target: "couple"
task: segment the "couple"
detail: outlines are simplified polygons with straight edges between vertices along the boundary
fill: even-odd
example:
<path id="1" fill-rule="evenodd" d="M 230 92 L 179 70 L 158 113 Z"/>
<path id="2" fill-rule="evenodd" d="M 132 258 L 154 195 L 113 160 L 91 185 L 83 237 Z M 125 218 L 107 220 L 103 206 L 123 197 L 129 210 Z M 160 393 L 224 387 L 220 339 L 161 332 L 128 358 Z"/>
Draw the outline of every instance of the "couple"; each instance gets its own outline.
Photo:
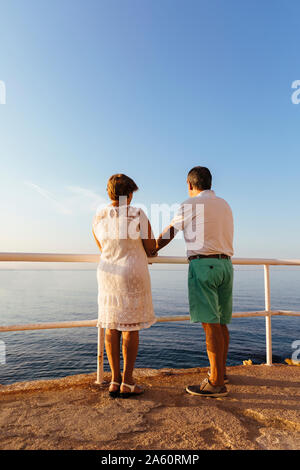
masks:
<path id="1" fill-rule="evenodd" d="M 140 329 L 150 327 L 156 321 L 153 309 L 150 278 L 148 268 L 148 257 L 154 256 L 173 239 L 179 230 L 183 230 L 189 262 L 188 285 L 191 322 L 201 322 L 205 331 L 207 351 L 210 364 L 209 376 L 199 384 L 185 387 L 188 393 L 199 396 L 222 397 L 228 394 L 225 384 L 228 380 L 226 373 L 226 362 L 229 340 L 228 325 L 232 315 L 232 295 L 233 273 L 231 258 L 233 251 L 233 221 L 231 209 L 225 200 L 217 197 L 211 189 L 212 175 L 206 167 L 196 166 L 188 173 L 187 180 L 189 198 L 182 205 L 170 224 L 156 241 L 149 221 L 143 211 L 130 205 L 134 193 L 138 188 L 134 181 L 124 174 L 115 174 L 108 180 L 107 191 L 112 203 L 100 210 L 93 219 L 93 233 L 97 244 L 102 253 L 97 272 L 98 288 L 98 326 L 106 329 L 105 340 L 106 351 L 112 374 L 112 380 L 109 387 L 109 396 L 126 398 L 142 394 L 144 390 L 134 382 L 133 371 L 138 350 Z M 120 370 L 120 346 L 122 336 L 123 376 Z"/>

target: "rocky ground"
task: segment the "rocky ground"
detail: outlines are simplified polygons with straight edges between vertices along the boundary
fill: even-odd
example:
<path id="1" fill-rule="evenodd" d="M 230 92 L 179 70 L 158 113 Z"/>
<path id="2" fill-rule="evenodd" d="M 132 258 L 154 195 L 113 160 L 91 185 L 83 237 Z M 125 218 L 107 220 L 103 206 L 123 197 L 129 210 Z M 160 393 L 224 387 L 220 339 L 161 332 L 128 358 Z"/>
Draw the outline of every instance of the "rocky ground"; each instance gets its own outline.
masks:
<path id="1" fill-rule="evenodd" d="M 144 449 L 165 449 L 300 449 L 300 367 L 283 365 L 269 367 L 264 365 L 228 367 L 230 383 L 227 387 L 230 393 L 227 397 L 219 399 L 196 397 L 185 393 L 185 385 L 198 383 L 206 376 L 207 368 L 201 368 L 180 370 L 170 369 L 157 370 L 137 369 L 135 374 L 138 383 L 147 388 L 143 396 L 129 399 L 111 399 L 108 395 L 107 386 L 100 387 L 94 384 L 95 374 L 71 376 L 61 379 L 19 383 L 7 386 L 0 386 L 0 449 Z M 105 380 L 111 379 L 106 373 Z"/>

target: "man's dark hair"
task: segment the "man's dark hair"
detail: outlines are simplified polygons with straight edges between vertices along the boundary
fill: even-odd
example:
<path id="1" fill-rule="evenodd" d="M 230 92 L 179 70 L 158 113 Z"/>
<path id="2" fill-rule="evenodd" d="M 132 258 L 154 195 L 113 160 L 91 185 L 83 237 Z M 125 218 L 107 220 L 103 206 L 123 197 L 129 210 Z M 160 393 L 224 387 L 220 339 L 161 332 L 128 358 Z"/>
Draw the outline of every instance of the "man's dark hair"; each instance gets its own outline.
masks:
<path id="1" fill-rule="evenodd" d="M 203 190 L 211 189 L 212 181 L 212 176 L 208 168 L 200 166 L 196 166 L 189 171 L 187 179 L 188 181 L 194 189 Z"/>

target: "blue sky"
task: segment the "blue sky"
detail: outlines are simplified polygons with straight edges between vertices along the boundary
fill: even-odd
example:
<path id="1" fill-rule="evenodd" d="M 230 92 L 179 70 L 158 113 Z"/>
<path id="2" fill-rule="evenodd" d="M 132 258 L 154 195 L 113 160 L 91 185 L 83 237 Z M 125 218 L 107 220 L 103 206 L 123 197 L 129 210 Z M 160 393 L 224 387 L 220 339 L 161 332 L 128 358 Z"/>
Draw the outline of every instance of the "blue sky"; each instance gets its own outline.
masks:
<path id="1" fill-rule="evenodd" d="M 0 2 L 0 80 L 6 84 L 6 105 L 0 105 L 0 172 L 1 251 L 48 252 L 98 252 L 91 234 L 91 221 L 96 205 L 106 198 L 106 181 L 112 173 L 123 172 L 134 178 L 140 188 L 134 200 L 142 204 L 180 202 L 186 198 L 186 174 L 193 165 L 209 166 L 213 175 L 213 190 L 231 204 L 235 221 L 235 256 L 243 257 L 299 258 L 299 179 L 300 169 L 299 148 L 300 106 L 292 103 L 292 82 L 300 79 L 299 56 L 300 8 L 298 1 L 168 0 L 8 0 Z M 183 242 L 175 240 L 162 254 L 184 254 Z"/>

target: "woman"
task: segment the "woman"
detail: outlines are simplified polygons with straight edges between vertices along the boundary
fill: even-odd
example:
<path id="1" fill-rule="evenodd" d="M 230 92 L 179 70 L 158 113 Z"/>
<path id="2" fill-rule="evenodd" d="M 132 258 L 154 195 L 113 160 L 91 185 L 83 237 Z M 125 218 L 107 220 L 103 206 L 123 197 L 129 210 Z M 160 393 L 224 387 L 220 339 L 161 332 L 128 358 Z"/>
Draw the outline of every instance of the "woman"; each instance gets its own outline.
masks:
<path id="1" fill-rule="evenodd" d="M 133 194 L 138 188 L 134 181 L 124 174 L 115 174 L 108 179 L 107 191 L 112 203 L 95 214 L 93 222 L 93 233 L 96 241 L 101 251 L 101 256 L 97 271 L 98 289 L 98 326 L 106 329 L 105 340 L 106 351 L 112 375 L 109 391 L 111 397 L 120 396 L 124 398 L 143 393 L 143 389 L 134 382 L 133 371 L 138 350 L 140 329 L 150 327 L 156 321 L 153 309 L 150 278 L 148 268 L 148 257 L 155 251 L 156 241 L 153 235 L 150 223 L 144 212 L 140 209 L 130 206 Z M 122 336 L 123 376 L 121 381 L 120 362 L 120 341 Z"/>

